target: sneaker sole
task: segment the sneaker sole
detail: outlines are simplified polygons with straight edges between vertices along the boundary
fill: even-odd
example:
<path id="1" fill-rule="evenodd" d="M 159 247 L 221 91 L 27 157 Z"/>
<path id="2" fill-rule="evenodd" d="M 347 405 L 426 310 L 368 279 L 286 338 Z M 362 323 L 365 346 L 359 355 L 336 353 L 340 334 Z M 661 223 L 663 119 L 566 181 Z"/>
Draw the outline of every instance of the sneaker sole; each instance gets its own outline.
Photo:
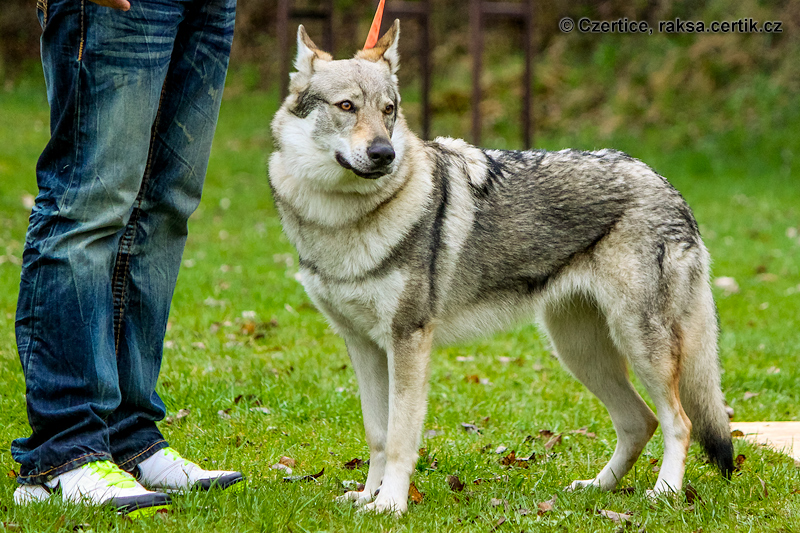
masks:
<path id="1" fill-rule="evenodd" d="M 226 487 L 222 487 L 224 488 L 220 489 L 230 493 L 236 493 L 236 494 L 244 492 L 245 487 L 244 478 L 234 482 Z"/>
<path id="2" fill-rule="evenodd" d="M 240 472 L 236 472 L 211 480 L 202 480 L 194 484 L 193 489 L 202 491 L 217 490 L 222 490 L 227 492 L 236 493 L 240 492 L 244 490 L 244 477 Z"/>
<path id="3" fill-rule="evenodd" d="M 171 508 L 172 502 L 170 496 L 164 493 L 154 493 L 145 497 L 138 496 L 132 497 L 115 498 L 107 502 L 114 506 L 119 514 L 123 514 L 131 518 L 138 518 L 151 516 L 162 510 L 167 510 Z"/>
<path id="4" fill-rule="evenodd" d="M 173 488 L 147 485 L 148 489 L 168 494 L 185 494 L 189 492 L 224 491 L 228 493 L 240 493 L 244 491 L 245 487 L 245 477 L 240 473 L 236 472 L 219 478 L 199 481 L 189 488 Z"/>
<path id="5" fill-rule="evenodd" d="M 170 510 L 172 506 L 170 503 L 166 505 L 161 505 L 143 508 L 136 509 L 132 511 L 128 512 L 120 511 L 120 513 L 133 520 L 152 517 L 159 512 L 163 511 L 165 512 Z"/>

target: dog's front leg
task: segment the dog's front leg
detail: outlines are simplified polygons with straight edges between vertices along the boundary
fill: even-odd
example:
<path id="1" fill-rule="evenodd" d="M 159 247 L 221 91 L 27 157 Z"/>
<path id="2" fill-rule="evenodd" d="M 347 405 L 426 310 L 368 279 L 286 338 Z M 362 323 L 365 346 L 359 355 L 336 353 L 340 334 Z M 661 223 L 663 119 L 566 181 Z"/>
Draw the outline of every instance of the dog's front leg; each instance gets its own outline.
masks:
<path id="1" fill-rule="evenodd" d="M 429 371 L 429 362 L 432 343 L 433 326 L 427 325 L 408 334 L 397 337 L 388 353 L 389 389 L 388 429 L 386 443 L 386 465 L 380 491 L 374 502 L 367 505 L 364 509 L 379 512 L 391 512 L 399 515 L 406 511 L 410 479 L 415 467 L 418 449 L 426 411 Z"/>
<path id="2" fill-rule="evenodd" d="M 354 334 L 344 336 L 348 351 L 359 385 L 363 420 L 370 456 L 368 476 L 363 491 L 350 491 L 337 499 L 341 501 L 352 501 L 359 505 L 365 504 L 372 500 L 381 485 L 386 463 L 386 446 L 389 406 L 389 378 L 386 352 L 369 338 Z"/>

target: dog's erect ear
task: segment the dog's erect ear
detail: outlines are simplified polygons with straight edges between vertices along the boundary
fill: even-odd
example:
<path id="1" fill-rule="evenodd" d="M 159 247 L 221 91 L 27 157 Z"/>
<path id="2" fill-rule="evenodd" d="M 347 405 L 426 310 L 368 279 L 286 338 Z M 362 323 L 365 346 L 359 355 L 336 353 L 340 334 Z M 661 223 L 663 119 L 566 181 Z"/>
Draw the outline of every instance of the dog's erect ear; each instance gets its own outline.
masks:
<path id="1" fill-rule="evenodd" d="M 294 65 L 297 70 L 297 73 L 304 77 L 310 77 L 314 70 L 314 62 L 317 60 L 331 61 L 332 57 L 327 53 L 318 48 L 310 38 L 307 33 L 303 25 L 299 25 L 297 35 L 297 55 L 295 59 Z"/>
<path id="2" fill-rule="evenodd" d="M 378 41 L 373 48 L 360 50 L 355 56 L 358 58 L 374 61 L 384 60 L 388 63 L 392 74 L 396 73 L 399 67 L 399 55 L 398 46 L 400 30 L 400 22 L 397 18 L 391 27 Z"/>

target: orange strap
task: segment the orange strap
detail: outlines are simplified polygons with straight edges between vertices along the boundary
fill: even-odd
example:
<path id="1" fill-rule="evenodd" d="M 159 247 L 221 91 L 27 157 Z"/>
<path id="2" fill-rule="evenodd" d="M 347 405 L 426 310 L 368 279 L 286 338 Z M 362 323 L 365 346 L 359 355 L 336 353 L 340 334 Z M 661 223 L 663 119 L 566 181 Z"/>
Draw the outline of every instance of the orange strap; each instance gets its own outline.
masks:
<path id="1" fill-rule="evenodd" d="M 365 44 L 363 49 L 370 49 L 374 47 L 378 41 L 384 8 L 385 0 L 380 0 L 380 2 L 375 15 Z"/>

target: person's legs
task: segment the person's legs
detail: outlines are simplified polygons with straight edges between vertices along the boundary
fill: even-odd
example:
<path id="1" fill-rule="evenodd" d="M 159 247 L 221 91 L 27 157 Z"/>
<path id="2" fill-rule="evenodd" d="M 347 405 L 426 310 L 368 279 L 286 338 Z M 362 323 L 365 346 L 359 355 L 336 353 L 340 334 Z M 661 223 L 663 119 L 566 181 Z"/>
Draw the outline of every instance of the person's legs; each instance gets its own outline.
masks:
<path id="1" fill-rule="evenodd" d="M 119 369 L 115 347 L 112 276 L 120 242 L 140 190 L 147 163 L 152 130 L 183 7 L 176 2 L 137 1 L 129 12 L 120 12 L 82 0 L 51 0 L 42 37 L 42 57 L 50 106 L 52 136 L 37 165 L 37 178 L 40 190 L 30 220 L 24 253 L 16 326 L 18 348 L 26 380 L 28 413 L 33 435 L 13 441 L 12 454 L 21 465 L 20 483 L 41 483 L 91 461 L 113 458 L 106 420 L 122 401 L 119 374 L 127 375 L 128 368 Z"/>
<path id="2" fill-rule="evenodd" d="M 236 0 L 195 0 L 185 5 L 184 17 L 178 29 L 168 73 L 165 80 L 143 182 L 118 250 L 113 278 L 115 317 L 114 325 L 117 362 L 122 401 L 120 405 L 108 418 L 111 452 L 115 460 L 123 469 L 130 470 L 166 446 L 154 423 L 164 417 L 164 404 L 154 391 L 161 364 L 163 344 L 171 302 L 187 234 L 187 221 L 199 203 L 224 85 L 233 33 Z"/>

